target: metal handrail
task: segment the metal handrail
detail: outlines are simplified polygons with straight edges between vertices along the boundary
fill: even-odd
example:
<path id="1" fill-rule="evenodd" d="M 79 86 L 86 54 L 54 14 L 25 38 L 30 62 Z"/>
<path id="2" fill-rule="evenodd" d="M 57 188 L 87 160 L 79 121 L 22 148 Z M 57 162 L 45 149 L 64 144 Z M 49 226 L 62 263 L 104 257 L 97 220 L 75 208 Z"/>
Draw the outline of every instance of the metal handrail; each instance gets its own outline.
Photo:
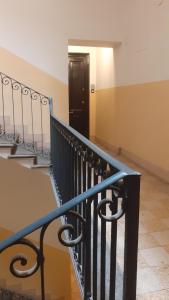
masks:
<path id="1" fill-rule="evenodd" d="M 50 97 L 49 102 L 51 129 L 51 150 L 52 176 L 54 191 L 56 192 L 61 205 L 36 221 L 9 237 L 0 242 L 0 253 L 14 245 L 24 245 L 31 248 L 36 254 L 37 260 L 34 266 L 30 269 L 25 271 L 21 271 L 15 268 L 15 263 L 19 261 L 21 265 L 27 265 L 27 260 L 24 256 L 19 254 L 13 258 L 10 264 L 10 270 L 13 275 L 20 278 L 30 277 L 40 269 L 41 281 L 41 299 L 45 300 L 44 241 L 45 234 L 48 227 L 52 222 L 60 217 L 63 217 L 64 225 L 62 225 L 58 231 L 58 237 L 61 244 L 72 249 L 71 253 L 79 281 L 84 300 L 90 300 L 92 295 L 93 300 L 98 299 L 98 280 L 97 276 L 98 260 L 98 251 L 100 251 L 100 292 L 99 299 L 105 299 L 106 261 L 106 223 L 111 221 L 111 244 L 109 253 L 110 257 L 110 271 L 111 287 L 109 290 L 110 299 L 114 299 L 116 290 L 116 255 L 117 233 L 117 221 L 125 214 L 125 241 L 123 291 L 123 300 L 136 300 L 136 294 L 137 253 L 138 245 L 139 203 L 140 174 L 134 171 L 110 156 L 95 145 L 75 130 L 62 122 L 57 120 L 53 113 L 53 103 Z M 39 229 L 39 244 L 28 240 L 27 236 Z M 109 206 L 110 214 L 107 216 L 106 205 Z M 99 233 L 98 229 L 99 218 L 100 219 L 101 229 Z M 66 231 L 65 240 L 61 234 Z M 98 245 L 98 237 L 99 237 L 102 244 Z M 107 200 L 107 191 L 111 194 Z"/>
<path id="2" fill-rule="evenodd" d="M 27 226 L 23 229 L 14 234 L 8 238 L 0 242 L 0 252 L 1 252 L 8 247 L 14 244 L 19 240 L 30 234 L 38 229 L 63 215 L 77 205 L 81 203 L 85 200 L 91 197 L 100 192 L 107 187 L 128 175 L 127 174 L 127 173 L 121 171 L 116 174 L 106 179 L 100 183 L 81 194 L 76 197 L 75 197 L 60 207 L 53 210 L 49 213 L 44 216 L 31 224 Z"/>
<path id="3" fill-rule="evenodd" d="M 126 172 L 129 175 L 140 175 L 139 173 L 133 170 L 126 165 L 117 160 L 101 149 L 88 139 L 73 128 L 64 122 L 59 119 L 57 119 L 53 112 L 53 103 L 52 98 L 49 98 L 50 113 L 52 118 L 58 122 L 65 128 L 70 132 L 81 142 L 89 148 L 99 156 L 113 167 L 117 168 L 117 170 Z"/>

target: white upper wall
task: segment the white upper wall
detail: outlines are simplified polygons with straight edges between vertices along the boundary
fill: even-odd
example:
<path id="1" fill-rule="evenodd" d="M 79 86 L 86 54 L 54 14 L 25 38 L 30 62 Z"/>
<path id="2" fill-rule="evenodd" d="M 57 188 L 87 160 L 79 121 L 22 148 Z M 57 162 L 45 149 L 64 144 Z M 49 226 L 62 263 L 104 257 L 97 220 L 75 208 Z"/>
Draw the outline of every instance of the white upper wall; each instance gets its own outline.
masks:
<path id="1" fill-rule="evenodd" d="M 5 48 L 22 58 L 50 74 L 65 83 L 68 81 L 67 68 L 67 52 L 68 40 L 73 39 L 81 40 L 122 41 L 122 45 L 115 52 L 115 84 L 121 85 L 163 80 L 169 79 L 169 68 L 168 64 L 169 58 L 169 0 L 107 0 L 103 1 L 93 0 L 66 0 L 62 1 L 56 0 L 0 0 L 0 46 Z"/>
<path id="2" fill-rule="evenodd" d="M 4 1 L 0 0 L 0 46 L 5 48 L 55 77 L 63 82 L 67 83 L 68 78 L 67 73 L 67 47 L 69 39 L 101 40 L 112 41 L 119 41 L 122 37 L 122 25 L 123 17 L 120 21 L 120 17 L 126 2 L 122 0 L 107 0 L 103 1 L 93 0 L 66 0 L 62 1 L 56 0 L 6 0 Z"/>
<path id="3" fill-rule="evenodd" d="M 122 85 L 133 84 L 156 81 L 167 80 L 169 79 L 169 6 L 169 0 L 126 0 L 128 7 L 126 8 L 126 12 L 124 20 L 124 26 L 123 30 L 124 34 L 122 44 L 119 49 L 115 50 L 116 72 L 116 80 L 118 85 Z"/>

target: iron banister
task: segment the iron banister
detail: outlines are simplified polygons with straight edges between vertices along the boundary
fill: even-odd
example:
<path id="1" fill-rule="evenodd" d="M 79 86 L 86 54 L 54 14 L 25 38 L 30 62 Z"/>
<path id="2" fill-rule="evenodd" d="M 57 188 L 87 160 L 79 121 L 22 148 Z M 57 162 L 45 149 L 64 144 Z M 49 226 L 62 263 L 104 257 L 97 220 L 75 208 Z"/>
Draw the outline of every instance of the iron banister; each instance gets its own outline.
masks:
<path id="1" fill-rule="evenodd" d="M 75 130 L 62 122 L 57 120 L 53 114 L 53 105 L 52 98 L 48 98 L 46 102 L 49 106 L 50 116 L 50 124 L 52 176 L 52 183 L 60 206 L 26 227 L 4 240 L 0 242 L 0 253 L 2 253 L 11 246 L 20 245 L 32 250 L 35 256 L 35 264 L 29 268 L 28 258 L 22 253 L 17 254 L 10 260 L 9 269 L 12 275 L 19 278 L 23 278 L 30 277 L 38 271 L 40 272 L 41 296 L 41 300 L 46 300 L 45 276 L 45 263 L 44 240 L 46 231 L 49 225 L 61 216 L 63 222 L 58 231 L 58 238 L 61 244 L 70 248 L 70 251 L 81 289 L 83 299 L 87 300 L 91 299 L 95 300 L 116 299 L 116 268 L 117 262 L 118 222 L 125 214 L 124 231 L 124 262 L 123 285 L 123 300 L 136 300 L 137 259 L 138 241 L 139 206 L 140 174 L 134 171 L 110 156 L 95 145 Z M 39 229 L 39 236 L 38 241 L 31 240 L 29 235 Z"/>
<path id="2" fill-rule="evenodd" d="M 121 171 L 106 179 L 100 183 L 81 194 L 76 197 L 75 197 L 60 207 L 55 209 L 49 213 L 33 223 L 27 226 L 21 230 L 1 242 L 0 243 L 0 252 L 17 242 L 19 240 L 30 234 L 40 228 L 46 224 L 50 223 L 53 220 L 58 218 L 63 215 L 77 205 L 81 203 L 85 200 L 91 197 L 100 192 L 112 184 L 125 177 L 129 174 L 126 173 Z"/>
<path id="3" fill-rule="evenodd" d="M 49 143 L 49 125 L 46 121 L 46 116 L 50 117 L 49 116 L 49 98 L 43 94 L 35 90 L 21 82 L 1 72 L 0 73 L 0 101 L 1 105 L 0 118 L 0 137 L 5 141 L 13 143 L 18 147 L 24 148 L 29 151 L 45 158 L 45 159 L 49 159 L 50 154 Z M 11 109 L 7 111 L 6 106 L 7 108 L 9 104 Z"/>
<path id="4" fill-rule="evenodd" d="M 127 166 L 124 164 L 113 158 L 108 154 L 102 150 L 97 146 L 74 129 L 70 126 L 66 124 L 62 121 L 58 120 L 54 115 L 52 111 L 51 112 L 51 117 L 58 122 L 64 127 L 81 142 L 92 151 L 94 152 L 113 167 L 117 168 L 117 170 L 126 172 L 127 174 L 134 175 L 139 175 L 139 173 L 131 169 Z M 52 105 L 51 107 L 53 107 Z"/>
<path id="5" fill-rule="evenodd" d="M 33 88 L 29 87 L 23 83 L 18 81 L 10 76 L 2 72 L 0 72 L 0 77 L 2 82 L 3 79 L 5 78 L 9 79 L 13 81 L 13 83 L 21 85 L 25 88 L 30 90 L 34 93 L 41 95 L 43 98 L 48 99 L 48 102 L 50 98 L 47 96 L 38 91 L 34 90 Z M 4 78 L 2 77 L 4 76 Z"/>

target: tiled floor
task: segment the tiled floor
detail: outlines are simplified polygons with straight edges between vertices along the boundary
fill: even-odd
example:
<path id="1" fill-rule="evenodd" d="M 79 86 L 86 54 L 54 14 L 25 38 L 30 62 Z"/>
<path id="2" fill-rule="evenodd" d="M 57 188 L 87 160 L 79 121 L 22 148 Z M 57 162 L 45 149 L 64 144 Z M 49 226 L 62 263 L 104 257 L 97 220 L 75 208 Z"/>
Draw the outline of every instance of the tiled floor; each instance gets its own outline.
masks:
<path id="1" fill-rule="evenodd" d="M 141 185 L 140 219 L 139 240 L 138 265 L 138 273 L 137 296 L 137 300 L 169 300 L 169 184 L 165 183 L 134 164 L 121 157 L 117 157 L 119 159 L 127 164 L 134 169 L 138 171 L 142 174 Z"/>

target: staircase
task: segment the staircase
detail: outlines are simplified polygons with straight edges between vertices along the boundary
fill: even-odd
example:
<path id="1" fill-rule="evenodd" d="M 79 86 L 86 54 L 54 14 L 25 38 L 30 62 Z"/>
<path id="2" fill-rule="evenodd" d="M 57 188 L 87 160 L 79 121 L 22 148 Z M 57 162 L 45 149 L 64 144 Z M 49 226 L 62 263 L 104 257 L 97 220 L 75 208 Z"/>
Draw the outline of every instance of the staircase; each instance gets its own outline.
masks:
<path id="1" fill-rule="evenodd" d="M 28 267 L 28 258 L 21 253 L 11 257 L 8 271 L 21 282 L 26 278 L 30 278 L 39 273 L 40 295 L 27 296 L 27 292 L 15 294 L 10 287 L 0 289 L 3 300 L 22 299 L 33 299 L 49 300 L 51 295 L 46 293 L 46 279 L 45 266 L 46 260 L 44 248 L 45 233 L 50 230 L 50 225 L 58 219 L 60 226 L 57 233 L 58 241 L 68 249 L 71 259 L 74 273 L 77 279 L 81 295 L 81 299 L 88 300 L 136 300 L 136 285 L 138 238 L 140 174 L 132 170 L 104 152 L 72 128 L 60 121 L 54 116 L 52 99 L 45 96 L 4 74 L 0 73 L 1 78 L 0 131 L 0 156 L 5 159 L 15 160 L 23 166 L 33 171 L 38 169 L 50 177 L 51 183 L 58 207 L 46 215 L 0 242 L 0 254 L 5 253 L 14 246 L 25 247 L 32 250 L 36 258 L 36 262 L 32 267 Z M 39 241 L 33 241 L 30 235 L 36 231 Z M 63 298 L 57 299 L 57 295 L 51 300 L 81 300 L 77 299 Z M 119 230 L 123 231 L 123 238 L 118 241 Z M 50 131 L 46 130 L 48 126 L 45 120 L 50 120 Z M 30 109 L 30 116 L 26 118 L 24 113 Z M 16 109 L 16 98 L 20 104 Z M 50 150 L 47 144 L 50 136 Z M 10 92 L 4 90 L 10 88 Z M 48 109 L 44 113 L 44 107 Z M 0 273 L 1 278 L 4 275 Z"/>
<path id="2" fill-rule="evenodd" d="M 1 141 L 0 142 L 0 157 L 4 158 L 5 159 L 16 160 L 19 164 L 32 170 L 37 170 L 37 169 L 43 172 L 44 174 L 49 175 L 50 171 L 50 167 L 51 165 L 49 160 L 47 159 L 45 159 L 37 154 L 30 153 L 30 152 L 23 148 L 18 148 L 18 145 L 15 143 L 5 143 Z"/>

